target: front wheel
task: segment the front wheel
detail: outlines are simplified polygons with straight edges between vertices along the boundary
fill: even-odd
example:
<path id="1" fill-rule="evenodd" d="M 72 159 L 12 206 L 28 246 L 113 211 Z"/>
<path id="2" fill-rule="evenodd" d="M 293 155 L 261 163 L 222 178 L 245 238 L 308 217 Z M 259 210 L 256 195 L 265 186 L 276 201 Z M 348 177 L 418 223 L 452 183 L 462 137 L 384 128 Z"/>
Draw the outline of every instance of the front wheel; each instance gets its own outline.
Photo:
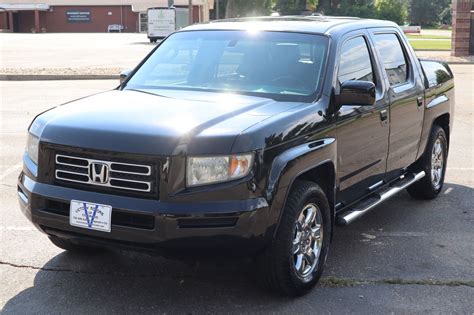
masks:
<path id="1" fill-rule="evenodd" d="M 329 205 L 328 201 L 322 189 L 314 183 L 305 181 L 298 181 L 294 185 L 286 203 L 279 227 L 271 246 L 265 250 L 258 259 L 260 275 L 265 286 L 279 293 L 290 296 L 300 296 L 305 294 L 313 288 L 318 281 L 322 273 L 329 249 L 331 230 L 332 226 Z"/>
<path id="2" fill-rule="evenodd" d="M 433 199 L 441 192 L 444 182 L 447 158 L 447 139 L 445 131 L 439 126 L 435 125 L 432 129 L 426 150 L 420 161 L 420 166 L 426 173 L 425 177 L 414 184 L 409 186 L 407 190 L 411 196 L 417 199 Z"/>

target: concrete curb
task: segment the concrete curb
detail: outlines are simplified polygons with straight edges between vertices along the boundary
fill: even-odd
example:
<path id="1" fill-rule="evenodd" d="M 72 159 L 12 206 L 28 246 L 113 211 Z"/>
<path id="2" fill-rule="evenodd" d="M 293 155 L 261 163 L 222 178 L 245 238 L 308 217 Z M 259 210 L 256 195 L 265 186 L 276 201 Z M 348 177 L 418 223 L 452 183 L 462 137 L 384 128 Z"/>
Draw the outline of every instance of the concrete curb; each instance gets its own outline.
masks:
<path id="1" fill-rule="evenodd" d="M 28 75 L 6 74 L 0 74 L 0 81 L 40 81 L 63 80 L 118 80 L 120 75 L 41 75 Z"/>

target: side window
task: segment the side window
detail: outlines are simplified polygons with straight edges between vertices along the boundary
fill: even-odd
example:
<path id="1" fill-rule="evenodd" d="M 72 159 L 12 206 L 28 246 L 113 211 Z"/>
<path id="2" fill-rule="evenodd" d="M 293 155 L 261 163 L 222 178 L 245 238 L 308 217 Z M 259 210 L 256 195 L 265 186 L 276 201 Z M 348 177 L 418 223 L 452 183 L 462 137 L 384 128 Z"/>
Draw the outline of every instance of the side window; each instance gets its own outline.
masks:
<path id="1" fill-rule="evenodd" d="M 391 86 L 393 86 L 407 82 L 409 77 L 408 68 L 408 63 L 398 38 L 395 34 L 376 34 L 375 37 L 375 44 L 378 50 L 389 80 Z"/>
<path id="2" fill-rule="evenodd" d="M 363 37 L 356 37 L 345 42 L 342 49 L 340 60 L 338 77 L 339 83 L 342 83 L 349 80 L 366 81 L 375 82 L 371 59 L 366 41 Z"/>
<path id="3" fill-rule="evenodd" d="M 446 82 L 453 78 L 448 71 L 443 64 L 433 61 L 427 61 L 423 60 L 421 64 L 429 84 L 429 87 L 433 87 Z"/>

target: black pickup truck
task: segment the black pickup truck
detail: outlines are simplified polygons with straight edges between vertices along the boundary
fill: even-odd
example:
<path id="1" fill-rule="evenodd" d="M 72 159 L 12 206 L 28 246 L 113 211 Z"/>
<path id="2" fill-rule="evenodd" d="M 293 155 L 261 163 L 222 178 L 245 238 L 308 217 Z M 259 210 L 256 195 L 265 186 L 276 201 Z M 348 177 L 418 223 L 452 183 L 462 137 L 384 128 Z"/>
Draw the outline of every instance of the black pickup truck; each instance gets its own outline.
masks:
<path id="1" fill-rule="evenodd" d="M 406 187 L 414 198 L 433 199 L 443 188 L 454 109 L 454 87 L 452 71 L 445 63 L 419 60 L 396 24 L 384 21 L 325 17 L 272 17 L 228 20 L 188 27 L 167 37 L 134 70 L 123 74 L 119 88 L 55 107 L 37 116 L 30 126 L 23 168 L 18 181 L 18 194 L 22 212 L 56 245 L 64 249 L 84 252 L 114 246 L 171 255 L 246 255 L 254 257 L 263 283 L 281 293 L 294 296 L 308 292 L 320 278 L 328 253 L 334 225 L 347 225 Z"/>

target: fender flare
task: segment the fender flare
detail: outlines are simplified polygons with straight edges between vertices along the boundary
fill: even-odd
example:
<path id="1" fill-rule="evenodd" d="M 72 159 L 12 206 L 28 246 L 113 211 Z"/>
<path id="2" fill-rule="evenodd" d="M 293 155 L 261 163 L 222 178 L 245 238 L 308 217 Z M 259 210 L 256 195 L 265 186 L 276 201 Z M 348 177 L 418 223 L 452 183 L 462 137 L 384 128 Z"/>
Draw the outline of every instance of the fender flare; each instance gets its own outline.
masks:
<path id="1" fill-rule="evenodd" d="M 337 148 L 336 138 L 326 138 L 309 142 L 290 149 L 277 156 L 274 160 L 269 174 L 268 181 L 265 192 L 266 199 L 270 201 L 270 225 L 274 226 L 274 230 L 269 234 L 273 237 L 277 230 L 289 192 L 295 180 L 301 175 L 324 164 L 331 163 L 334 170 L 334 174 L 336 174 Z M 336 181 L 335 179 L 333 188 L 335 191 L 336 185 Z"/>

